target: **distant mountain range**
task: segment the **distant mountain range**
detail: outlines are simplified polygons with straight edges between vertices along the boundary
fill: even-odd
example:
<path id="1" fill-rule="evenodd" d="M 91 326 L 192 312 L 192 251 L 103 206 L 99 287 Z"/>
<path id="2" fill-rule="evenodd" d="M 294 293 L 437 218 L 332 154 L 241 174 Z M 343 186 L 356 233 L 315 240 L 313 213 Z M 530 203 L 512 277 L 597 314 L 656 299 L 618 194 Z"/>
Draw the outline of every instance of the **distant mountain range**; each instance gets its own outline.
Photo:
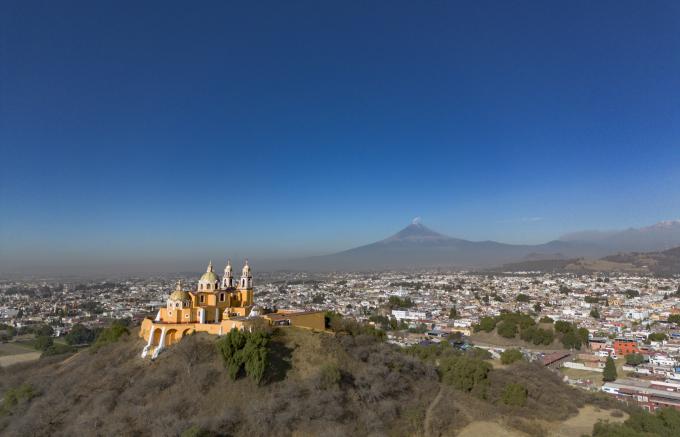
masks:
<path id="1" fill-rule="evenodd" d="M 648 252 L 637 252 L 621 253 L 604 257 L 599 259 L 589 259 L 581 258 L 571 259 L 533 260 L 507 264 L 491 270 L 498 271 L 509 271 L 513 272 L 522 271 L 563 272 L 620 272 L 646 274 L 667 275 L 680 274 L 680 246 L 666 251 Z"/>
<path id="2" fill-rule="evenodd" d="M 638 252 L 659 251 L 680 245 L 680 220 L 663 222 L 645 228 L 606 232 L 592 231 L 573 233 L 543 244 L 533 245 L 506 244 L 493 241 L 472 241 L 451 237 L 437 232 L 416 221 L 395 234 L 383 240 L 330 255 L 312 257 L 290 263 L 286 268 L 312 270 L 346 270 L 363 271 L 391 269 L 428 268 L 487 268 L 520 261 L 567 260 L 579 258 L 598 258 L 623 252 Z"/>

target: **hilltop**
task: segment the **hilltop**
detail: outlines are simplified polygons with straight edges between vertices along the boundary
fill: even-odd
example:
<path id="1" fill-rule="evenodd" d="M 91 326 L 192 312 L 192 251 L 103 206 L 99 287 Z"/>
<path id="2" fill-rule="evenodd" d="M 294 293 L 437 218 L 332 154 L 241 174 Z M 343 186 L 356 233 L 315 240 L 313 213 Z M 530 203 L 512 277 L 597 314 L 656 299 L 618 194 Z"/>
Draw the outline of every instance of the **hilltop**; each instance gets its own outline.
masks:
<path id="1" fill-rule="evenodd" d="M 69 357 L 50 357 L 31 364 L 1 370 L 0 393 L 28 384 L 32 395 L 18 404 L 9 415 L 0 416 L 0 431 L 5 435 L 181 435 L 322 435 L 453 435 L 467 426 L 478 427 L 480 423 L 517 430 L 518 435 L 540 435 L 576 414 L 588 401 L 610 406 L 608 401 L 565 386 L 555 374 L 537 365 L 522 362 L 503 369 L 492 369 L 484 381 L 482 395 L 442 383 L 433 362 L 380 341 L 371 335 L 322 333 L 288 328 L 274 332 L 270 349 L 272 363 L 261 386 L 246 377 L 231 381 L 215 348 L 216 337 L 200 334 L 187 337 L 153 362 L 139 358 L 142 342 L 134 334 L 95 352 L 84 350 Z M 501 401 L 508 383 L 519 383 L 528 390 L 524 406 L 510 406 Z M 482 362 L 471 358 L 466 364 Z"/>

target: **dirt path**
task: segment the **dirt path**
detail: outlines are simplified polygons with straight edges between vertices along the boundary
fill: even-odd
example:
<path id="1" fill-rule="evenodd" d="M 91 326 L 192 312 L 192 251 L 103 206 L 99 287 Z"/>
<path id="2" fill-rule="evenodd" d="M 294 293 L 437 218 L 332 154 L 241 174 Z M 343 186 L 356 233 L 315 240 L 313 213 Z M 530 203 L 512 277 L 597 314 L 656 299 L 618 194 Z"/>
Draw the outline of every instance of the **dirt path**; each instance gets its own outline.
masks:
<path id="1" fill-rule="evenodd" d="M 443 388 L 441 385 L 437 394 L 433 400 L 427 408 L 424 423 L 424 436 L 429 437 L 433 436 L 431 423 L 432 419 L 433 411 L 441 399 L 443 394 Z"/>

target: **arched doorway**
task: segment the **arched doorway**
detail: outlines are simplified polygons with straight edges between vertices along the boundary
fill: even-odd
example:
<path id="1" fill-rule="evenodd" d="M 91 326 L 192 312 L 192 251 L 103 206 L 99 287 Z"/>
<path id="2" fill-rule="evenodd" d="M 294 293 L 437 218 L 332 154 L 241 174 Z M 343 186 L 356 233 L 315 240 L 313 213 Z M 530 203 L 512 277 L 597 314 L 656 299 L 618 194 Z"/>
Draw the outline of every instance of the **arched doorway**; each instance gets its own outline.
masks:
<path id="1" fill-rule="evenodd" d="M 177 342 L 179 339 L 178 333 L 176 329 L 171 329 L 166 332 L 165 346 L 167 347 Z"/>
<path id="2" fill-rule="evenodd" d="M 192 328 L 186 328 L 182 333 L 182 334 L 180 338 L 183 338 L 188 335 L 191 335 L 193 332 Z"/>
<path id="3" fill-rule="evenodd" d="M 155 328 L 154 330 L 153 328 L 152 334 L 151 334 L 153 338 L 152 344 L 157 347 L 160 343 L 161 335 L 162 333 L 160 328 Z"/>

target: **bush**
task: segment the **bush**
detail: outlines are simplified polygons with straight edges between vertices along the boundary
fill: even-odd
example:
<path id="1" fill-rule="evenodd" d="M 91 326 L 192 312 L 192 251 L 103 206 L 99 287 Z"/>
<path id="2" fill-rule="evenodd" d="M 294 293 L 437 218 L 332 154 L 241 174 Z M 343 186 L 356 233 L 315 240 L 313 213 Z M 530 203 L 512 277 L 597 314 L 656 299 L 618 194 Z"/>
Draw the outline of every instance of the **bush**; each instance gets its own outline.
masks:
<path id="1" fill-rule="evenodd" d="M 574 330 L 574 328 L 573 324 L 565 321 L 560 320 L 556 322 L 555 323 L 555 331 L 565 334 Z"/>
<path id="2" fill-rule="evenodd" d="M 451 385 L 456 389 L 468 392 L 475 391 L 484 397 L 488 374 L 491 370 L 492 366 L 485 361 L 469 357 L 464 355 L 458 356 L 451 356 L 442 360 L 439 369 L 442 381 L 446 384 Z"/>
<path id="3" fill-rule="evenodd" d="M 129 331 L 125 322 L 121 321 L 114 321 L 111 326 L 102 330 L 97 337 L 93 345 L 91 350 L 95 352 L 100 348 L 104 346 L 118 341 L 121 337 L 121 336 L 129 334 Z"/>
<path id="4" fill-rule="evenodd" d="M 551 317 L 547 316 L 543 316 L 539 321 L 539 323 L 554 323 L 554 321 Z"/>
<path id="5" fill-rule="evenodd" d="M 75 349 L 69 345 L 60 344 L 58 343 L 54 343 L 49 347 L 42 352 L 41 357 L 45 357 L 69 353 L 73 352 Z"/>
<path id="6" fill-rule="evenodd" d="M 523 355 L 520 350 L 514 349 L 508 349 L 501 353 L 501 362 L 506 365 L 511 364 L 515 362 L 523 359 Z"/>
<path id="7" fill-rule="evenodd" d="M 492 359 L 492 355 L 488 350 L 477 347 L 475 347 L 467 351 L 467 355 L 473 358 L 484 360 Z"/>
<path id="8" fill-rule="evenodd" d="M 530 296 L 527 295 L 522 293 L 519 293 L 516 297 L 516 301 L 519 302 L 525 303 L 530 302 Z"/>
<path id="9" fill-rule="evenodd" d="M 517 406 L 521 407 L 526 405 L 528 392 L 527 388 L 522 384 L 514 383 L 510 383 L 506 385 L 502 395 L 502 402 L 506 405 L 513 406 Z"/>
<path id="10" fill-rule="evenodd" d="M 631 413 L 630 417 L 623 424 L 613 424 L 605 422 L 599 422 L 594 425 L 592 437 L 630 437 L 645 436 L 672 437 L 680 435 L 680 412 L 672 408 L 665 408 L 656 411 L 654 415 L 641 409 L 637 409 Z"/>
<path id="11" fill-rule="evenodd" d="M 341 373 L 336 364 L 329 363 L 324 365 L 320 367 L 319 373 L 317 387 L 321 389 L 326 390 L 337 386 L 341 379 Z"/>
<path id="12" fill-rule="evenodd" d="M 270 337 L 268 333 L 260 331 L 252 332 L 240 331 L 234 328 L 226 335 L 217 341 L 217 346 L 223 359 L 224 364 L 227 369 L 229 377 L 233 380 L 237 379 L 240 373 L 245 370 L 246 374 L 259 384 L 262 380 L 267 367 L 269 363 L 268 354 L 268 345 Z"/>
<path id="13" fill-rule="evenodd" d="M 11 414 L 14 407 L 23 402 L 27 402 L 39 395 L 34 388 L 30 384 L 24 383 L 17 387 L 8 389 L 4 394 L 2 404 L 0 404 L 0 415 L 5 414 Z"/>

